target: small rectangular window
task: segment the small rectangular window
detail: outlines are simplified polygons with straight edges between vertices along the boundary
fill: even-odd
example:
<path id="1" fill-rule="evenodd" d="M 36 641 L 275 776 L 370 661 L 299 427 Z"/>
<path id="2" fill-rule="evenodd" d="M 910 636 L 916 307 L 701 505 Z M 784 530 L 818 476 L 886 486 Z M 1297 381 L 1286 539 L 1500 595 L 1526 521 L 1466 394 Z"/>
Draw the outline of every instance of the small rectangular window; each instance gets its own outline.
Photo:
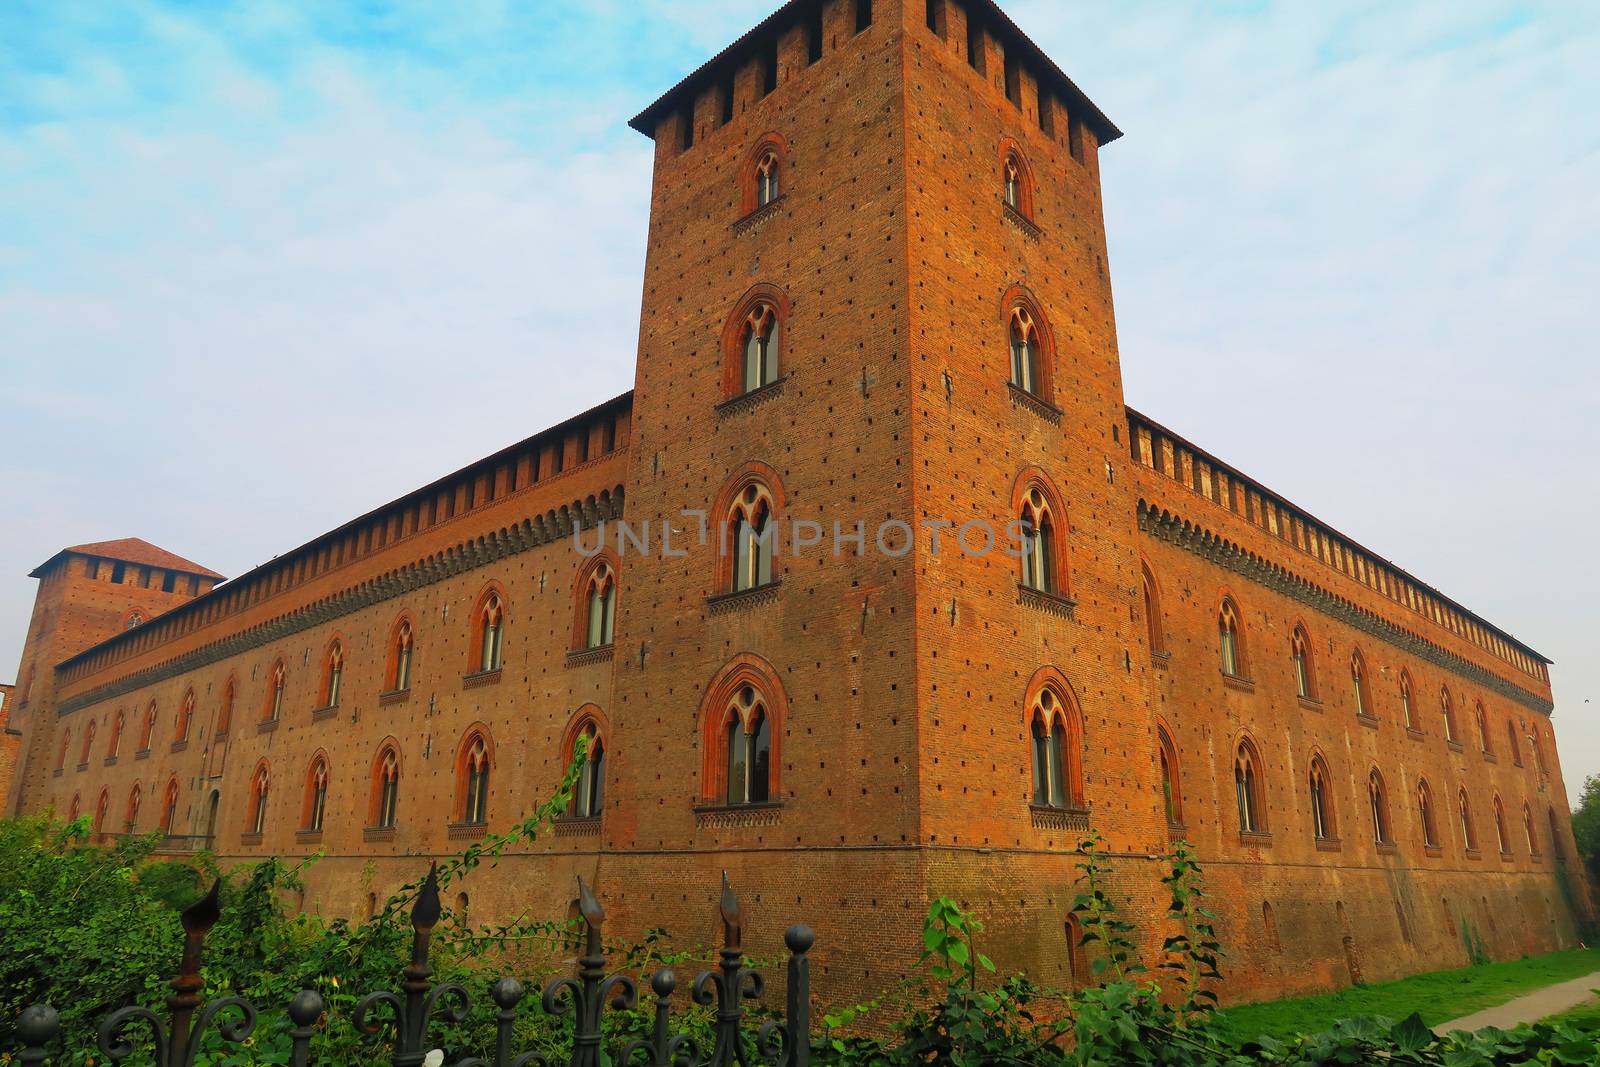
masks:
<path id="1" fill-rule="evenodd" d="M 1021 108 L 1022 104 L 1021 81 L 1021 70 L 1019 61 L 1008 52 L 1004 64 L 1005 94 L 1015 107 Z"/>
<path id="2" fill-rule="evenodd" d="M 177 574 L 168 570 L 164 575 L 162 587 L 162 592 L 169 593 L 175 591 Z"/>
<path id="3" fill-rule="evenodd" d="M 985 35 L 981 25 L 971 18 L 970 10 L 967 31 L 967 48 L 969 65 L 980 73 L 986 73 L 985 42 Z"/>
<path id="4" fill-rule="evenodd" d="M 945 36 L 945 21 L 944 0 L 926 0 L 925 15 L 927 29 L 942 38 Z"/>
<path id="5" fill-rule="evenodd" d="M 97 579 L 99 572 L 99 560 L 90 558 L 86 562 L 86 577 L 91 580 Z"/>
<path id="6" fill-rule="evenodd" d="M 119 561 L 114 563 L 112 571 L 111 581 L 115 584 L 122 584 L 125 578 L 126 569 L 125 564 Z"/>
<path id="7" fill-rule="evenodd" d="M 721 110 L 720 119 L 722 126 L 732 122 L 734 112 L 735 73 L 730 71 L 723 82 L 720 93 L 721 97 Z"/>
<path id="8" fill-rule="evenodd" d="M 1054 98 L 1042 90 L 1038 95 L 1038 124 L 1040 129 L 1047 137 L 1054 138 Z"/>
<path id="9" fill-rule="evenodd" d="M 773 37 L 767 41 L 763 48 L 762 58 L 763 96 L 770 94 L 777 88 L 779 71 L 777 39 Z"/>
<path id="10" fill-rule="evenodd" d="M 1084 160 L 1083 137 L 1081 121 L 1075 116 L 1069 116 L 1068 131 L 1068 144 L 1071 157 L 1081 164 Z"/>
<path id="11" fill-rule="evenodd" d="M 679 145 L 680 151 L 687 151 L 693 147 L 695 134 L 694 125 L 694 111 L 692 98 L 679 113 Z"/>
<path id="12" fill-rule="evenodd" d="M 809 16 L 807 22 L 807 64 L 814 64 L 822 58 L 823 50 L 823 18 L 822 5 L 818 2 Z"/>
<path id="13" fill-rule="evenodd" d="M 870 27 L 873 19 L 872 0 L 856 0 L 855 9 L 855 29 L 858 34 Z"/>

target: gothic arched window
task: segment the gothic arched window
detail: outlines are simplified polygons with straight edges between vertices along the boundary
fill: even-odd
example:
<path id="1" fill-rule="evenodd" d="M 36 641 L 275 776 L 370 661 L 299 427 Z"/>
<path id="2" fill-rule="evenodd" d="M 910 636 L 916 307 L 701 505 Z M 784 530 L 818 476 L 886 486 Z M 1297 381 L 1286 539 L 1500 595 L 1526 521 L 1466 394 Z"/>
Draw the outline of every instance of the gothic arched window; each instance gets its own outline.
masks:
<path id="1" fill-rule="evenodd" d="M 730 805 L 765 803 L 771 800 L 771 721 L 764 698 L 752 685 L 746 685 L 739 689 L 725 711 L 723 728 L 727 763 L 727 785 L 726 802 Z"/>
<path id="2" fill-rule="evenodd" d="M 1332 801 L 1329 791 L 1329 777 L 1325 764 L 1320 755 L 1312 758 L 1308 781 L 1310 810 L 1314 838 L 1318 840 L 1335 840 L 1336 836 Z"/>
<path id="3" fill-rule="evenodd" d="M 1445 726 L 1446 741 L 1450 743 L 1459 744 L 1459 737 L 1453 707 L 1452 697 L 1447 687 L 1441 687 L 1441 711 Z"/>
<path id="4" fill-rule="evenodd" d="M 1400 677 L 1400 696 L 1403 714 L 1403 720 L 1407 730 L 1416 731 L 1417 727 L 1414 708 L 1412 683 L 1408 672 L 1402 670 Z"/>
<path id="5" fill-rule="evenodd" d="M 1021 539 L 1021 583 L 1024 587 L 1047 593 L 1057 593 L 1057 528 L 1051 508 L 1039 486 L 1031 486 L 1023 499 L 1019 516 Z"/>
<path id="6" fill-rule="evenodd" d="M 1238 610 L 1231 598 L 1224 598 L 1220 607 L 1218 619 L 1220 656 L 1222 673 L 1228 677 L 1242 678 L 1245 662 L 1243 653 L 1242 628 Z"/>
<path id="7" fill-rule="evenodd" d="M 323 700 L 322 706 L 326 708 L 337 707 L 339 703 L 344 665 L 344 655 L 341 642 L 336 639 L 330 645 L 326 655 Z"/>
<path id="8" fill-rule="evenodd" d="M 584 648 L 594 649 L 613 644 L 617 587 L 616 576 L 609 562 L 600 561 L 589 574 L 583 592 L 584 616 Z"/>
<path id="9" fill-rule="evenodd" d="M 741 335 L 740 347 L 743 354 L 742 367 L 742 392 L 750 392 L 777 381 L 780 373 L 781 343 L 781 324 L 776 308 L 767 302 L 758 302 L 746 316 Z"/>
<path id="10" fill-rule="evenodd" d="M 1315 683 L 1313 653 L 1309 636 L 1303 625 L 1296 625 L 1291 640 L 1292 663 L 1294 670 L 1297 696 L 1306 699 L 1315 699 Z"/>
<path id="11" fill-rule="evenodd" d="M 396 822 L 400 771 L 398 750 L 394 743 L 388 741 L 380 749 L 374 762 L 372 778 L 372 797 L 369 815 L 369 824 L 376 829 L 394 829 Z"/>
<path id="12" fill-rule="evenodd" d="M 326 809 L 328 782 L 328 768 L 326 758 L 319 754 L 313 760 L 307 774 L 306 793 L 302 822 L 302 830 L 309 832 L 320 832 L 323 828 L 323 822 Z"/>
<path id="13" fill-rule="evenodd" d="M 499 594 L 491 592 L 483 600 L 479 609 L 477 622 L 479 659 L 478 670 L 483 673 L 500 670 L 503 662 L 503 644 L 504 610 Z"/>
<path id="14" fill-rule="evenodd" d="M 265 823 L 270 784 L 270 772 L 267 764 L 263 762 L 258 767 L 252 779 L 248 810 L 248 833 L 259 835 L 263 833 Z"/>
<path id="15" fill-rule="evenodd" d="M 1266 826 L 1259 756 L 1250 740 L 1242 740 L 1236 750 L 1234 771 L 1237 812 L 1240 832 L 1245 834 L 1264 833 Z"/>
<path id="16" fill-rule="evenodd" d="M 457 807 L 458 821 L 463 824 L 476 825 L 486 824 L 491 770 L 491 753 L 487 737 L 482 731 L 474 730 L 468 737 L 463 745 L 458 765 L 458 788 Z"/>
<path id="17" fill-rule="evenodd" d="M 777 200 L 780 194 L 780 162 L 776 149 L 769 148 L 757 160 L 754 173 L 757 208 L 764 207 Z"/>
<path id="18" fill-rule="evenodd" d="M 727 526 L 733 537 L 732 590 L 740 591 L 762 587 L 773 583 L 773 560 L 777 537 L 776 524 L 772 521 L 775 510 L 770 489 L 760 482 L 752 481 L 744 487 L 733 504 L 727 517 Z"/>
<path id="19" fill-rule="evenodd" d="M 1040 372 L 1039 332 L 1031 314 L 1026 308 L 1016 307 L 1011 311 L 1009 329 L 1011 384 L 1030 394 L 1037 394 L 1039 390 Z"/>
<path id="20" fill-rule="evenodd" d="M 1386 789 L 1380 772 L 1374 767 L 1369 773 L 1368 794 L 1374 841 L 1380 844 L 1389 844 L 1392 840 L 1387 802 Z"/>
<path id="21" fill-rule="evenodd" d="M 1351 676 L 1352 694 L 1357 715 L 1366 718 L 1372 718 L 1368 696 L 1365 661 L 1358 649 L 1352 654 L 1350 668 Z"/>
<path id="22" fill-rule="evenodd" d="M 584 818 L 597 817 L 602 813 L 604 800 L 605 743 L 595 722 L 590 721 L 582 729 L 581 733 L 587 740 L 587 753 L 574 794 L 572 813 L 575 817 Z"/>
<path id="23" fill-rule="evenodd" d="M 1169 827 L 1181 827 L 1183 823 L 1183 801 L 1180 769 L 1176 747 L 1165 726 L 1157 725 L 1159 766 L 1164 810 Z"/>
<path id="24" fill-rule="evenodd" d="M 410 689 L 412 663 L 414 648 L 414 638 L 411 620 L 403 616 L 398 620 L 393 629 L 390 641 L 390 656 L 392 665 L 388 680 L 389 691 L 399 693 Z"/>
<path id="25" fill-rule="evenodd" d="M 1438 839 L 1431 792 L 1425 778 L 1418 781 L 1417 794 L 1418 811 L 1422 827 L 1425 847 L 1438 848 Z"/>

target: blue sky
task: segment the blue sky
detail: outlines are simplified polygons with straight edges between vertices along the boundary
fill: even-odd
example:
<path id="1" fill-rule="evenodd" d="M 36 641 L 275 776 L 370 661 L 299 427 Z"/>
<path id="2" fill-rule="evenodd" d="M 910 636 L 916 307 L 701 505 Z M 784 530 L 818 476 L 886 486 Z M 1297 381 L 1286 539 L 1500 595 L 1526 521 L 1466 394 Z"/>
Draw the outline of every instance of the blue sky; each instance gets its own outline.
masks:
<path id="1" fill-rule="evenodd" d="M 648 199 L 650 148 L 625 119 L 775 7 L 775 0 L 542 3 L 23 3 L 0 6 L 0 391 L 0 479 L 11 505 L 0 531 L 0 673 L 13 671 L 34 589 L 26 571 L 65 544 L 137 535 L 234 575 L 364 510 L 631 385 Z M 1570 786 L 1600 768 L 1600 701 L 1595 420 L 1600 410 L 1594 319 L 1600 275 L 1600 9 L 1580 3 L 1149 3 L 1018 0 L 1005 7 L 1128 134 L 1101 157 L 1128 400 L 1556 658 L 1557 727 Z"/>

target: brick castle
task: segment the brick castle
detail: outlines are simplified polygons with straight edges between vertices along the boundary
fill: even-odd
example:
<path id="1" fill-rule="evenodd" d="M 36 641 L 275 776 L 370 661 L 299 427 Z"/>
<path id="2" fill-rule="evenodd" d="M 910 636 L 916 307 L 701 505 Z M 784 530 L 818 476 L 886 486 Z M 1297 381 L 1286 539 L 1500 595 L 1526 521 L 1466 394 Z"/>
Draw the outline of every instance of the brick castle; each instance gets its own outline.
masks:
<path id="1" fill-rule="evenodd" d="M 10 711 L 11 812 L 87 816 L 100 834 L 164 831 L 163 851 L 214 850 L 223 862 L 315 853 L 303 907 L 360 916 L 435 857 L 523 816 L 552 792 L 580 734 L 594 739 L 579 798 L 551 834 L 466 882 L 474 917 L 566 914 L 577 873 L 596 883 L 619 935 L 657 926 L 708 944 L 720 870 L 741 890 L 756 951 L 776 950 L 782 925 L 803 918 L 819 931 L 814 958 L 838 1000 L 883 989 L 914 963 L 927 899 L 947 893 L 975 906 L 997 964 L 1063 986 L 1089 974 L 1072 929 L 1076 842 L 1090 826 L 1105 837 L 1116 891 L 1154 946 L 1160 943 L 1162 854 L 1185 837 L 1204 860 L 1227 946 L 1230 999 L 1315 989 L 1466 962 L 1465 928 L 1502 958 L 1567 946 L 1592 908 L 1574 848 L 1552 723 L 1548 659 L 1123 401 L 1097 161 L 1119 130 L 990 0 L 793 0 L 635 118 L 657 153 L 634 389 L 375 510 L 232 581 L 137 539 L 70 547 L 45 561 Z"/>

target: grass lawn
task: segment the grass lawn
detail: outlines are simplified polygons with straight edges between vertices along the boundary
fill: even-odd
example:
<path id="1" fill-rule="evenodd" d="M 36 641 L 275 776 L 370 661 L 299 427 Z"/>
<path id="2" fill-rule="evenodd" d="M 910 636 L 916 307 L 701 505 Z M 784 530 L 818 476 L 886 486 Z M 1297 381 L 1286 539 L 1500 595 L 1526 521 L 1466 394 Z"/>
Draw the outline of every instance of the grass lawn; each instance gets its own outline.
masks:
<path id="1" fill-rule="evenodd" d="M 1242 1005 L 1219 1012 L 1219 1022 L 1240 1040 L 1250 1040 L 1262 1034 L 1283 1035 L 1319 1032 L 1342 1018 L 1363 1015 L 1383 1015 L 1399 1021 L 1414 1011 L 1420 1013 L 1426 1025 L 1433 1026 L 1507 1001 L 1534 989 L 1600 971 L 1600 949 L 1575 949 L 1539 957 L 1422 974 L 1395 981 L 1348 988 L 1335 993 L 1304 998 Z"/>

